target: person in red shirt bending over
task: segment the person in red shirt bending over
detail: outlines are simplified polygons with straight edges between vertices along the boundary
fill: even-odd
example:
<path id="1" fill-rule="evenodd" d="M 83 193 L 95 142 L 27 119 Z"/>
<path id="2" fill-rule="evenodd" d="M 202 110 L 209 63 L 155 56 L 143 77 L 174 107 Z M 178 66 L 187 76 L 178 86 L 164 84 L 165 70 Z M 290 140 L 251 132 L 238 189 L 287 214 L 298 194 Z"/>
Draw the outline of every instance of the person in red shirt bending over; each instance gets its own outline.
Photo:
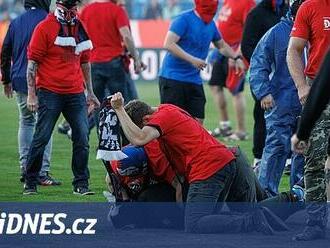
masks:
<path id="1" fill-rule="evenodd" d="M 29 153 L 27 164 L 26 181 L 24 188 L 23 194 L 28 195 L 37 193 L 36 187 L 38 174 L 41 168 L 44 150 L 51 136 L 54 127 L 61 113 L 62 113 L 71 126 L 72 130 L 73 151 L 72 158 L 72 168 L 74 176 L 73 182 L 74 194 L 86 195 L 94 193 L 89 190 L 88 184 L 89 174 L 88 168 L 89 146 L 87 110 L 87 105 L 89 110 L 100 105 L 93 92 L 90 74 L 89 51 L 93 46 L 82 24 L 77 17 L 77 0 L 57 0 L 55 14 L 49 14 L 47 18 L 38 25 L 35 30 L 28 48 L 28 66 L 27 70 L 28 92 L 27 104 L 29 109 L 38 114 L 38 119 L 35 132 Z M 84 93 L 86 87 L 87 100 Z"/>
<path id="2" fill-rule="evenodd" d="M 330 46 L 330 0 L 311 0 L 303 2 L 298 12 L 292 31 L 287 54 L 287 60 L 290 73 L 298 90 L 298 93 L 301 104 L 304 105 L 309 94 L 310 88 L 317 74 L 321 64 Z M 306 189 L 306 197 L 308 217 L 307 226 L 304 232 L 295 237 L 296 240 L 311 240 L 325 237 L 327 221 L 326 190 L 325 176 L 324 169 L 327 157 L 327 148 L 330 124 L 330 108 L 329 105 L 316 123 L 309 139 L 309 145 L 305 155 L 305 159 L 306 163 L 304 176 Z M 308 57 L 307 66 L 304 72 L 304 65 L 303 61 L 304 49 L 308 44 Z M 327 165 L 330 167 L 330 160 Z"/>
<path id="3" fill-rule="evenodd" d="M 243 93 L 244 89 L 245 73 L 237 74 L 234 67 L 234 61 L 219 54 L 218 55 L 213 65 L 212 76 L 209 82 L 211 91 L 220 114 L 219 126 L 212 133 L 213 136 L 230 136 L 229 139 L 240 140 L 247 139 L 247 136 L 245 122 L 245 99 Z M 245 20 L 249 12 L 255 5 L 255 0 L 225 0 L 219 13 L 218 22 L 218 28 L 224 40 L 231 46 L 238 56 L 242 57 L 240 48 Z M 233 135 L 229 119 L 226 104 L 227 106 L 223 88 L 227 87 L 233 96 L 238 128 L 237 130 Z"/>
<path id="4" fill-rule="evenodd" d="M 124 57 L 126 49 L 134 61 L 135 72 L 139 73 L 144 67 L 139 57 L 138 51 L 135 47 L 134 41 L 131 33 L 129 19 L 125 10 L 116 3 L 119 1 L 97 0 L 84 8 L 80 16 L 86 27 L 94 47 L 92 51 L 90 60 L 92 68 L 93 89 L 99 101 L 103 101 L 104 98 L 119 91 L 123 93 L 125 97 L 127 97 L 128 89 L 128 84 L 126 79 L 127 75 L 127 70 Z M 99 121 L 99 110 L 97 109 L 94 116 L 97 126 Z"/>
<path id="5" fill-rule="evenodd" d="M 117 115 L 127 139 L 134 145 L 143 146 L 155 139 L 159 141 L 161 150 L 171 164 L 176 175 L 184 179 L 189 185 L 189 189 L 187 197 L 187 204 L 185 212 L 185 230 L 188 232 L 206 233 L 219 232 L 244 232 L 256 230 L 268 234 L 272 234 L 272 229 L 269 225 L 263 213 L 258 209 L 253 214 L 234 218 L 227 218 L 219 214 L 215 214 L 217 202 L 230 201 L 231 195 L 238 191 L 242 190 L 239 186 L 246 178 L 237 176 L 238 172 L 234 155 L 227 147 L 220 143 L 207 132 L 196 119 L 180 108 L 170 104 L 162 104 L 156 108 L 152 108 L 145 103 L 137 100 L 131 101 L 124 108 L 124 100 L 121 93 L 116 93 L 111 100 L 111 104 Z M 255 195 L 246 201 L 255 202 L 256 198 Z"/>

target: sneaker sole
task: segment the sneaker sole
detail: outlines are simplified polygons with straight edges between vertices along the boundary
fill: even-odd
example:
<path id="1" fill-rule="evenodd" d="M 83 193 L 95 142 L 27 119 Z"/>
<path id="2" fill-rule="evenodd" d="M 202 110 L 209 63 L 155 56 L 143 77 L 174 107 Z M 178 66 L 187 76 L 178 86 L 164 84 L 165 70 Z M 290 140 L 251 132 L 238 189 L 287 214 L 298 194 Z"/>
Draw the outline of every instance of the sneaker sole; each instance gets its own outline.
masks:
<path id="1" fill-rule="evenodd" d="M 76 195 L 84 196 L 89 195 L 95 195 L 95 192 L 88 192 L 81 194 L 83 193 L 80 193 L 73 191 L 73 194 Z"/>
<path id="2" fill-rule="evenodd" d="M 35 192 L 23 192 L 23 195 L 36 195 L 39 193 Z"/>

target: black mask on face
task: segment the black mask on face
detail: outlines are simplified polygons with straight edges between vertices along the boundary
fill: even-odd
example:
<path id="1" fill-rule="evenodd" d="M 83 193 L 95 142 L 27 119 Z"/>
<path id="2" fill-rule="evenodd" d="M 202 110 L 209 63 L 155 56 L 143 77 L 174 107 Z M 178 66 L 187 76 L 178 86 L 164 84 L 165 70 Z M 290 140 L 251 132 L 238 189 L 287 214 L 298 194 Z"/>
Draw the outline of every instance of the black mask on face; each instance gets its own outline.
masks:
<path id="1" fill-rule="evenodd" d="M 50 4 L 51 4 L 51 0 L 25 0 L 24 3 L 24 8 L 26 9 L 30 9 L 34 7 L 35 8 L 39 9 L 43 9 L 48 12 L 49 12 Z"/>

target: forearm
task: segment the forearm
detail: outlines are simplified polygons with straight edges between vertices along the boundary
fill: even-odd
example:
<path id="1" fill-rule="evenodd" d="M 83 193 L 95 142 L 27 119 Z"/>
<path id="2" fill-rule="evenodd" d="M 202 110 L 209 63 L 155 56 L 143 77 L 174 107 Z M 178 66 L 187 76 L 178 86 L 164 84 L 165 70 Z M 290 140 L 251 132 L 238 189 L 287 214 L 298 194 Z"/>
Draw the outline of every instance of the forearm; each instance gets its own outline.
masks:
<path id="1" fill-rule="evenodd" d="M 192 61 L 194 58 L 194 57 L 183 50 L 180 46 L 175 43 L 173 43 L 166 45 L 165 48 L 166 49 L 171 53 L 177 57 L 189 63 L 192 63 Z"/>
<path id="2" fill-rule="evenodd" d="M 115 110 L 119 120 L 121 124 L 121 126 L 127 139 L 129 140 L 131 144 L 139 146 L 142 146 L 148 143 L 151 140 L 147 140 L 147 137 L 143 130 L 134 124 L 124 109 L 125 108 L 120 108 L 122 109 L 117 109 Z"/>
<path id="3" fill-rule="evenodd" d="M 237 54 L 238 56 L 237 52 L 235 52 L 223 39 L 219 41 L 215 44 L 217 48 L 218 48 L 220 53 L 224 55 L 224 56 L 232 59 L 236 58 Z"/>
<path id="4" fill-rule="evenodd" d="M 93 91 L 93 89 L 91 75 L 91 67 L 90 63 L 83 63 L 85 64 L 81 64 L 81 68 L 83 73 L 83 75 L 85 82 L 86 89 L 88 93 L 94 92 Z"/>
<path id="5" fill-rule="evenodd" d="M 36 76 L 38 67 L 38 63 L 36 61 L 30 60 L 28 62 L 27 71 L 27 75 L 28 93 L 30 95 L 36 95 Z"/>
<path id="6" fill-rule="evenodd" d="M 128 34 L 123 37 L 123 39 L 124 43 L 129 53 L 130 53 L 134 60 L 139 58 L 139 54 L 136 48 L 133 38 L 131 34 Z"/>
<path id="7" fill-rule="evenodd" d="M 298 49 L 290 48 L 292 49 L 288 49 L 287 60 L 288 67 L 292 78 L 294 81 L 297 88 L 298 89 L 303 86 L 307 84 L 306 81 L 304 73 L 304 64 L 302 58 L 302 51 L 296 50 Z"/>

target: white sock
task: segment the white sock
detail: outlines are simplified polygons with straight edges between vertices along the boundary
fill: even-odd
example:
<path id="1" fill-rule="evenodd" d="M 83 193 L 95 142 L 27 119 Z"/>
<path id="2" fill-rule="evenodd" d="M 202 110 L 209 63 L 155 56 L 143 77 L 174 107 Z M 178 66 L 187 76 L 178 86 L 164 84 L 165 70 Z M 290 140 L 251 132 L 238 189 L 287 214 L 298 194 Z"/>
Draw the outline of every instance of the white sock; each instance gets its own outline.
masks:
<path id="1" fill-rule="evenodd" d="M 231 127 L 231 122 L 229 121 L 220 121 L 219 124 L 220 128 L 224 129 L 227 128 Z"/>
<path id="2" fill-rule="evenodd" d="M 257 163 L 258 163 L 262 160 L 260 159 L 254 158 L 253 167 L 255 167 Z"/>

